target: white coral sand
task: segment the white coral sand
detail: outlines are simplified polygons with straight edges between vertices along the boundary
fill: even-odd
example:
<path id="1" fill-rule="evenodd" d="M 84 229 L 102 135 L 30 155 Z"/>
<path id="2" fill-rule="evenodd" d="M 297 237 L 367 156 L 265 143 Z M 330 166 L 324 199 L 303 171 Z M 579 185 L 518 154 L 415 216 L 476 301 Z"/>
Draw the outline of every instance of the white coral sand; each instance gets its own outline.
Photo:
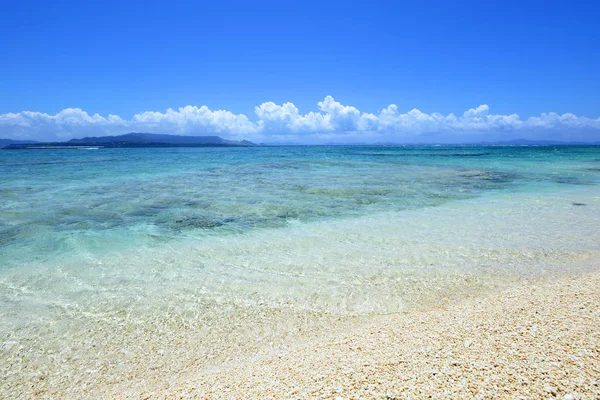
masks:
<path id="1" fill-rule="evenodd" d="M 279 355 L 209 374 L 192 373 L 172 387 L 158 388 L 157 397 L 240 398 L 510 398 L 537 398 L 600 399 L 600 273 L 572 278 L 563 278 L 549 282 L 527 282 L 505 291 L 444 306 L 433 310 L 373 318 L 369 324 L 340 332 L 328 338 Z"/>

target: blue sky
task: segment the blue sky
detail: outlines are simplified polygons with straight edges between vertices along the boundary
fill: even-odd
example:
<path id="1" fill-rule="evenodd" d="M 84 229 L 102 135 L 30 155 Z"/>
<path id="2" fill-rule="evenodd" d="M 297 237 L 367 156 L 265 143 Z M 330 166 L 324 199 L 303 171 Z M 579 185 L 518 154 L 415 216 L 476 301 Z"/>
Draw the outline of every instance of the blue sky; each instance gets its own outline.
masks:
<path id="1" fill-rule="evenodd" d="M 52 140 L 88 135 L 116 134 L 136 130 L 181 134 L 210 134 L 258 140 L 300 142 L 393 140 L 401 142 L 427 138 L 444 141 L 519 137 L 600 140 L 600 4 L 592 1 L 556 2 L 549 1 L 321 2 L 130 2 L 48 2 L 12 1 L 4 4 L 0 19 L 0 137 Z"/>

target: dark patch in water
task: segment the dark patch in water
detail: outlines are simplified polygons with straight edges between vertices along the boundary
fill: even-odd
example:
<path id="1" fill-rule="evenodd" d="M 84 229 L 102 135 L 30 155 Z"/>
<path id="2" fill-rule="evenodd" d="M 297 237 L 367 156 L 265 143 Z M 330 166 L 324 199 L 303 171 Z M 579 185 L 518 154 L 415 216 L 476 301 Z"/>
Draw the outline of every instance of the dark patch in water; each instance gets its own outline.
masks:
<path id="1" fill-rule="evenodd" d="M 566 184 L 579 185 L 586 184 L 582 182 L 577 178 L 568 176 L 563 176 L 561 177 L 553 177 L 552 180 L 553 181 L 557 183 Z"/>
<path id="2" fill-rule="evenodd" d="M 587 168 L 588 171 L 599 172 L 600 172 L 600 167 L 594 167 L 590 168 Z"/>
<path id="3" fill-rule="evenodd" d="M 571 204 L 574 206 L 585 206 L 588 204 L 584 203 L 574 202 Z"/>
<path id="4" fill-rule="evenodd" d="M 137 209 L 132 211 L 125 212 L 127 213 L 124 214 L 130 217 L 147 217 L 156 216 L 157 214 L 157 210 L 153 208 L 145 208 L 141 209 Z"/>
<path id="5" fill-rule="evenodd" d="M 271 163 L 263 165 L 263 168 L 272 169 L 278 169 L 295 170 L 299 170 L 305 168 L 306 166 L 298 163 L 294 163 L 290 162 L 291 163 Z"/>
<path id="6" fill-rule="evenodd" d="M 22 230 L 18 227 L 11 227 L 9 228 L 0 230 L 0 246 L 8 245 L 9 243 L 17 241 L 18 237 Z"/>
<path id="7" fill-rule="evenodd" d="M 468 172 L 460 173 L 459 176 L 466 178 L 473 178 L 496 183 L 506 183 L 511 181 L 515 179 L 515 175 L 507 173 L 494 171 L 476 171 L 474 172 Z"/>
<path id="8" fill-rule="evenodd" d="M 300 215 L 298 212 L 292 211 L 285 211 L 276 215 L 276 218 L 285 219 L 296 219 L 300 217 Z"/>
<path id="9" fill-rule="evenodd" d="M 219 221 L 198 217 L 191 217 L 187 218 L 175 220 L 175 226 L 179 229 L 210 229 L 222 226 L 225 224 L 225 221 Z"/>
<path id="10" fill-rule="evenodd" d="M 200 201 L 192 200 L 194 201 L 189 201 L 185 203 L 185 206 L 192 208 L 197 208 L 202 209 L 210 207 L 211 203 L 207 201 Z"/>
<path id="11" fill-rule="evenodd" d="M 385 202 L 385 201 L 386 200 L 375 197 L 369 197 L 365 198 L 358 198 L 354 201 L 358 204 L 361 205 L 367 205 Z"/>
<path id="12" fill-rule="evenodd" d="M 404 154 L 399 154 L 381 153 L 354 153 L 354 155 L 363 155 L 371 157 L 394 157 L 401 156 Z"/>
<path id="13" fill-rule="evenodd" d="M 449 157 L 479 157 L 483 156 L 492 155 L 492 153 L 487 152 L 485 153 L 460 153 L 440 154 L 433 154 L 430 156 Z"/>

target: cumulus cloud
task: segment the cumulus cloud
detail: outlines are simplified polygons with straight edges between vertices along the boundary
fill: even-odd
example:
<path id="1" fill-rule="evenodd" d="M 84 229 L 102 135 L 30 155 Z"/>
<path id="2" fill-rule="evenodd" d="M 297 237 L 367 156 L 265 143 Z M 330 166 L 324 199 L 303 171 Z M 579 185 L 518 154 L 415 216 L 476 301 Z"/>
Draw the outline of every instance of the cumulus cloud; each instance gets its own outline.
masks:
<path id="1" fill-rule="evenodd" d="M 54 115 L 38 112 L 26 111 L 15 113 L 0 114 L 0 137 L 14 139 L 46 140 L 65 140 L 76 137 L 115 135 L 132 132 L 166 133 L 184 135 L 219 135 L 227 138 L 256 140 L 267 142 L 296 142 L 315 143 L 327 141 L 393 141 L 397 142 L 483 140 L 511 139 L 516 137 L 573 140 L 600 140 L 600 118 L 593 119 L 569 114 L 546 113 L 523 119 L 518 114 L 505 115 L 492 113 L 489 106 L 485 104 L 467 110 L 460 115 L 433 113 L 429 114 L 416 109 L 402 113 L 394 103 L 375 113 L 362 112 L 355 107 L 341 104 L 330 95 L 317 104 L 318 110 L 303 114 L 292 102 L 281 104 L 266 102 L 255 107 L 255 115 L 252 119 L 243 114 L 238 114 L 225 110 L 212 110 L 206 106 L 187 106 L 162 112 L 152 111 L 141 112 L 128 120 L 116 115 L 102 116 L 98 114 L 89 115 L 86 111 L 76 108 L 65 109 Z"/>

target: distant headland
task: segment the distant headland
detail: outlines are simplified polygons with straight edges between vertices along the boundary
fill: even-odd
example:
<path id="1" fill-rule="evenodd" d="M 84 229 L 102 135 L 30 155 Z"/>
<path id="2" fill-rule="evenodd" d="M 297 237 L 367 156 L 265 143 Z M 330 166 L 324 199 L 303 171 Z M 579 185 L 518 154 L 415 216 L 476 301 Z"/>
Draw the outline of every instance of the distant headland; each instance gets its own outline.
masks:
<path id="1" fill-rule="evenodd" d="M 233 146 L 238 147 L 245 147 L 256 146 L 256 144 L 246 140 L 238 141 L 224 139 L 218 136 L 187 136 L 160 134 L 141 133 L 130 133 L 122 135 L 114 136 L 92 137 L 86 137 L 79 139 L 74 139 L 64 142 L 48 142 L 20 141 L 8 139 L 0 139 L 0 147 L 6 150 L 19 149 L 45 149 L 68 148 L 97 147 L 110 148 L 149 147 L 229 147 Z"/>

